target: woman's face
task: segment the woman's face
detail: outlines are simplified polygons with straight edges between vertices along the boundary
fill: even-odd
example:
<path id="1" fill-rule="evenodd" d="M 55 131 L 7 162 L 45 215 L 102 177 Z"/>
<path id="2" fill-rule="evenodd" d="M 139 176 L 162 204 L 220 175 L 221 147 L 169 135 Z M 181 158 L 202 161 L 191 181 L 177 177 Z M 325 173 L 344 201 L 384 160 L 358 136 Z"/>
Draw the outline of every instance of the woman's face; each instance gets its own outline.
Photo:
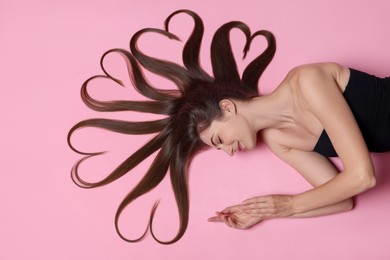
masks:
<path id="1" fill-rule="evenodd" d="M 208 145 L 224 151 L 229 155 L 233 156 L 237 151 L 253 149 L 256 145 L 256 131 L 253 130 L 247 120 L 241 115 L 237 114 L 234 108 L 228 109 L 222 108 L 223 115 L 222 119 L 214 120 L 210 125 L 210 126 L 200 133 L 200 137 L 203 142 Z"/>

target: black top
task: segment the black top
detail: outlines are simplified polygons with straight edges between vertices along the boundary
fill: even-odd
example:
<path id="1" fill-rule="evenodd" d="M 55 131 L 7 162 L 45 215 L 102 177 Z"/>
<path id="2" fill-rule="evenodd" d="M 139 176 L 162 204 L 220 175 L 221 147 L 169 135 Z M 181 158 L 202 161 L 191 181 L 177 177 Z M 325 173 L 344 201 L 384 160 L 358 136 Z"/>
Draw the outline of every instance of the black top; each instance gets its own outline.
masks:
<path id="1" fill-rule="evenodd" d="M 385 78 L 381 78 L 362 72 L 352 69 L 350 69 L 350 78 L 343 95 L 355 117 L 370 152 L 383 152 L 390 151 L 390 77 Z M 324 129 L 314 149 L 317 152 L 328 157 L 336 157 L 338 156 L 325 130 Z"/>

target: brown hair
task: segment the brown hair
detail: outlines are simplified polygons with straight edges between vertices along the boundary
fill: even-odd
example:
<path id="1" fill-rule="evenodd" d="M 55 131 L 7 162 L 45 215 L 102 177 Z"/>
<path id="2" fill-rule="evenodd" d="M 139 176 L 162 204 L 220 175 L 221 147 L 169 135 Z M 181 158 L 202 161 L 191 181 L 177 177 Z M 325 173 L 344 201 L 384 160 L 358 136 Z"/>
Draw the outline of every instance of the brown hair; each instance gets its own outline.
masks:
<path id="1" fill-rule="evenodd" d="M 112 49 L 104 53 L 100 61 L 101 67 L 105 75 L 96 75 L 86 80 L 81 87 L 81 97 L 84 103 L 93 110 L 102 112 L 121 111 L 135 111 L 167 115 L 162 119 L 152 121 L 134 122 L 97 118 L 84 120 L 78 123 L 70 129 L 67 139 L 70 148 L 74 151 L 85 156 L 75 163 L 71 171 L 71 177 L 75 184 L 83 188 L 93 188 L 108 184 L 118 179 L 130 171 L 141 162 L 157 151 L 157 155 L 143 178 L 124 199 L 118 208 L 115 218 L 115 225 L 118 235 L 127 242 L 137 242 L 143 239 L 150 228 L 151 234 L 156 241 L 163 244 L 171 244 L 179 240 L 184 234 L 188 224 L 189 212 L 189 200 L 187 178 L 189 164 L 196 153 L 200 151 L 205 146 L 199 138 L 199 132 L 208 127 L 213 120 L 220 117 L 219 101 L 224 98 L 231 98 L 246 100 L 258 96 L 258 80 L 272 59 L 276 49 L 275 38 L 271 32 L 263 30 L 251 34 L 249 27 L 244 23 L 236 21 L 229 22 L 223 25 L 215 32 L 211 45 L 211 57 L 213 73 L 213 77 L 204 71 L 199 63 L 199 53 L 204 29 L 202 20 L 197 14 L 189 10 L 178 10 L 170 15 L 165 21 L 163 30 L 152 28 L 143 29 L 134 34 L 130 42 L 130 52 L 123 49 Z M 85 181 L 79 176 L 78 169 L 82 162 L 103 152 L 88 153 L 77 150 L 70 141 L 73 132 L 83 127 L 96 127 L 123 134 L 135 135 L 157 133 L 154 137 L 125 160 L 103 180 L 93 183 Z M 128 239 L 121 234 L 118 225 L 119 217 L 127 205 L 154 188 L 165 178 L 168 169 L 179 212 L 180 226 L 177 234 L 171 241 L 162 241 L 156 238 L 152 229 L 152 225 L 155 212 L 158 206 L 157 201 L 152 208 L 148 226 L 142 236 L 136 239 Z M 194 19 L 194 28 L 183 49 L 182 56 L 184 67 L 172 62 L 157 59 L 144 54 L 137 48 L 137 41 L 142 34 L 152 32 L 161 34 L 174 40 L 179 38 L 169 31 L 169 24 L 172 17 L 180 13 L 186 13 Z M 100 101 L 93 98 L 88 94 L 87 87 L 88 83 L 97 78 L 105 78 L 110 79 L 123 86 L 122 82 L 109 74 L 103 66 L 103 61 L 106 55 L 115 52 L 121 54 L 127 60 L 130 79 L 135 89 L 149 100 L 145 101 Z M 230 31 L 235 28 L 241 30 L 247 39 L 244 49 L 244 58 L 250 47 L 252 41 L 256 36 L 261 35 L 265 37 L 268 43 L 267 48 L 246 67 L 241 77 L 238 72 L 236 63 L 230 46 L 229 35 Z M 177 86 L 177 90 L 164 90 L 155 88 L 147 81 L 142 72 L 141 67 L 170 80 Z"/>

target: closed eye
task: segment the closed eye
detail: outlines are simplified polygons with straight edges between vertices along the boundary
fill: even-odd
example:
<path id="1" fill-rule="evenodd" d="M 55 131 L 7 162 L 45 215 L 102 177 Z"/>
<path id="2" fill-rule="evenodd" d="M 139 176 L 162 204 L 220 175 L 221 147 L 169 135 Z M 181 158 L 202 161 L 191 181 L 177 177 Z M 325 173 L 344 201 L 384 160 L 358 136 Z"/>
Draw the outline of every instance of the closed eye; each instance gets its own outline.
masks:
<path id="1" fill-rule="evenodd" d="M 222 141 L 220 137 L 218 135 L 218 144 L 217 144 L 213 141 L 214 137 L 213 139 L 214 136 L 214 134 L 210 139 L 212 145 L 216 147 L 218 151 L 219 150 L 222 149 L 216 146 L 219 144 L 222 144 Z"/>
<path id="2" fill-rule="evenodd" d="M 218 142 L 219 146 L 221 144 L 223 144 L 223 143 L 222 139 L 218 136 Z M 218 147 L 217 150 L 220 150 L 222 148 Z"/>

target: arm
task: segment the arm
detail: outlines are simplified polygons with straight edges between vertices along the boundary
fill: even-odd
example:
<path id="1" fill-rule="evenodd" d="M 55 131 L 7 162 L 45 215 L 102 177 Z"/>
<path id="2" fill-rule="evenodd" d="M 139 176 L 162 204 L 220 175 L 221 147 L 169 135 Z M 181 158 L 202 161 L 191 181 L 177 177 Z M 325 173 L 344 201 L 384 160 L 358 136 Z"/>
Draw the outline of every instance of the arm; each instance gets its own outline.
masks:
<path id="1" fill-rule="evenodd" d="M 297 77 L 297 89 L 304 105 L 310 111 L 318 118 L 326 130 L 343 164 L 344 168 L 336 177 L 313 189 L 303 193 L 294 196 L 293 213 L 299 213 L 333 204 L 342 201 L 367 190 L 375 185 L 375 177 L 374 170 L 369 153 L 355 119 L 336 82 L 334 70 L 334 66 L 318 65 L 314 66 L 303 67 Z"/>
<path id="2" fill-rule="evenodd" d="M 292 149 L 282 149 L 280 146 L 278 150 L 273 146 L 273 151 L 276 155 L 295 169 L 315 188 L 324 184 L 337 176 L 339 172 L 332 162 L 325 157 L 315 152 L 309 152 Z M 330 205 L 291 215 L 291 217 L 312 217 L 332 214 L 350 210 L 353 206 L 353 202 L 352 197 Z"/>
<path id="3" fill-rule="evenodd" d="M 274 217 L 283 217 L 301 214 L 309 211 L 326 207 L 346 200 L 374 186 L 375 182 L 375 174 L 369 153 L 356 121 L 337 84 L 337 76 L 344 69 L 337 64 L 326 64 L 306 65 L 294 70 L 290 85 L 300 101 L 300 108 L 311 112 L 321 123 L 326 130 L 343 164 L 343 169 L 337 176 L 323 157 L 313 152 L 300 151 L 279 145 L 272 141 L 270 148 L 282 159 L 292 166 L 306 178 L 311 179 L 318 174 L 325 176 L 322 182 L 318 182 L 314 189 L 292 196 L 279 196 L 259 197 L 248 202 L 247 208 L 252 208 L 254 213 L 263 214 L 269 218 Z M 274 135 L 270 140 L 279 140 Z"/>
<path id="4" fill-rule="evenodd" d="M 326 158 L 314 152 L 308 152 L 292 149 L 288 149 L 276 144 L 280 137 L 274 132 L 268 132 L 263 137 L 270 149 L 280 158 L 298 171 L 313 187 L 317 187 L 336 177 L 338 172 L 335 166 Z M 275 217 L 273 214 L 269 214 L 269 209 L 264 209 L 265 201 L 277 198 L 288 202 L 291 196 L 287 195 L 271 195 L 269 196 L 262 196 L 253 198 L 245 201 L 246 205 L 242 204 L 233 206 L 226 208 L 221 212 L 217 212 L 215 216 L 208 219 L 212 222 L 222 222 L 231 227 L 241 229 L 245 229 L 254 225 L 263 220 Z M 353 205 L 352 197 L 348 199 L 326 206 L 304 212 L 292 214 L 287 214 L 287 216 L 295 218 L 312 217 L 332 214 L 346 211 L 352 209 Z"/>
<path id="5" fill-rule="evenodd" d="M 291 206 L 295 196 L 283 195 L 269 195 L 267 196 L 260 196 L 244 201 L 245 205 L 241 205 L 230 207 L 224 210 L 223 213 L 237 213 L 241 210 L 263 219 L 278 217 L 312 217 L 332 214 L 350 210 L 353 206 L 352 198 L 348 198 L 329 205 L 324 206 L 301 212 L 296 212 Z M 274 154 L 287 163 L 300 173 L 315 189 L 335 178 L 339 171 L 327 158 L 315 152 L 310 152 L 287 148 L 277 143 L 280 138 L 277 132 L 268 132 L 264 134 L 263 138 Z M 271 207 L 279 207 L 274 209 Z"/>

